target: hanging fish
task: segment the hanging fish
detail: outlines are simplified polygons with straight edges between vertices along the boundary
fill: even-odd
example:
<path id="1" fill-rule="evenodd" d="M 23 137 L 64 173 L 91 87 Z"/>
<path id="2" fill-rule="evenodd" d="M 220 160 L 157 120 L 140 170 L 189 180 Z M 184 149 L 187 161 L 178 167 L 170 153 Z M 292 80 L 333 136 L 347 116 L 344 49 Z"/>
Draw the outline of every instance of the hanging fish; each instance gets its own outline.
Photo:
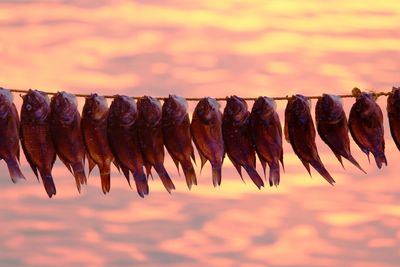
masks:
<path id="1" fill-rule="evenodd" d="M 212 168 L 212 173 L 213 185 L 216 186 L 221 184 L 221 171 L 224 154 L 224 143 L 222 133 L 222 115 L 219 103 L 214 98 L 206 97 L 199 101 L 194 111 L 191 126 L 191 131 L 192 137 L 201 158 L 201 167 L 202 169 L 207 160 L 210 161 Z"/>
<path id="2" fill-rule="evenodd" d="M 47 193 L 50 198 L 54 195 L 56 195 L 56 188 L 51 173 L 56 157 L 56 152 L 52 140 L 50 128 L 50 102 L 48 96 L 43 92 L 30 89 L 26 95 L 22 96 L 23 102 L 21 112 L 21 120 L 20 135 L 22 147 L 27 160 L 37 178 L 39 173 L 43 181 L 44 186 Z"/>
<path id="3" fill-rule="evenodd" d="M 351 154 L 350 149 L 350 145 L 348 124 L 347 120 L 340 97 L 334 95 L 325 94 L 317 101 L 315 110 L 317 129 L 321 138 L 331 149 L 343 167 L 343 165 L 341 156 L 345 158 L 362 171 L 366 173 L 361 167 Z"/>
<path id="4" fill-rule="evenodd" d="M 276 111 L 276 104 L 273 99 L 266 97 L 259 97 L 254 103 L 250 117 L 251 131 L 256 151 L 262 165 L 265 175 L 266 163 L 270 166 L 269 181 L 270 186 L 279 185 L 280 179 L 280 174 L 279 161 L 283 164 L 282 132 L 282 128 L 280 122 L 279 117 Z"/>
<path id="5" fill-rule="evenodd" d="M 387 101 L 387 110 L 390 128 L 391 134 L 394 141 L 398 149 L 400 150 L 400 86 L 399 88 L 393 87 L 391 94 L 389 94 Z"/>
<path id="6" fill-rule="evenodd" d="M 310 112 L 310 103 L 308 99 L 301 95 L 293 95 L 288 101 L 285 112 L 285 137 L 291 145 L 295 153 L 299 158 L 311 176 L 310 168 L 309 165 L 313 166 L 332 186 L 335 182 L 334 180 L 325 168 L 318 154 L 317 147 L 315 141 L 315 127 Z"/>
<path id="7" fill-rule="evenodd" d="M 83 139 L 88 154 L 89 168 L 89 174 L 96 165 L 98 166 L 100 173 L 102 189 L 103 193 L 105 194 L 110 191 L 111 183 L 110 175 L 111 167 L 111 163 L 114 159 L 113 155 L 108 142 L 107 133 L 107 124 L 108 108 L 106 99 L 102 96 L 98 96 L 97 94 L 92 94 L 85 99 L 85 103 L 83 109 L 81 123 L 81 127 Z"/>
<path id="8" fill-rule="evenodd" d="M 229 158 L 242 178 L 241 167 L 245 169 L 249 176 L 259 189 L 264 185 L 262 178 L 260 177 L 255 168 L 256 164 L 255 150 L 252 143 L 252 136 L 251 138 L 249 119 L 250 113 L 247 108 L 247 103 L 242 98 L 235 96 L 227 97 L 227 102 L 222 119 L 222 129 L 225 146 L 225 149 Z"/>
<path id="9" fill-rule="evenodd" d="M 58 156 L 68 169 L 75 176 L 76 186 L 80 193 L 82 185 L 87 183 L 84 167 L 85 149 L 82 138 L 82 134 L 80 126 L 80 115 L 78 111 L 76 99 L 74 95 L 64 92 L 58 92 L 51 100 L 50 104 L 51 110 L 51 133 L 56 152 Z"/>
<path id="10" fill-rule="evenodd" d="M 385 144 L 384 139 L 383 116 L 382 112 L 379 106 L 375 101 L 372 94 L 363 92 L 358 95 L 351 109 L 349 117 L 349 126 L 350 132 L 354 140 L 361 149 L 369 157 L 370 152 L 374 155 L 377 166 L 381 168 L 383 163 L 388 164 L 384 152 Z"/>
<path id="11" fill-rule="evenodd" d="M 13 102 L 13 97 L 10 91 L 0 87 L 0 154 L 0 159 L 4 159 L 7 165 L 11 179 L 15 183 L 25 178 L 20 169 L 19 160 L 20 153 L 19 140 L 19 129 L 20 125 L 18 113 L 16 108 Z"/>
<path id="12" fill-rule="evenodd" d="M 191 157 L 195 162 L 194 151 L 191 140 L 190 123 L 189 116 L 187 110 L 188 105 L 186 99 L 175 95 L 170 95 L 164 102 L 162 109 L 162 126 L 164 141 L 166 148 L 177 167 L 179 172 L 179 163 L 183 170 L 188 188 L 191 189 L 192 185 L 197 185 L 196 174 L 191 161 Z"/>
<path id="13" fill-rule="evenodd" d="M 140 196 L 143 197 L 149 193 L 149 189 L 146 176 L 143 169 L 143 162 L 137 132 L 137 120 L 138 116 L 137 107 L 135 102 L 131 97 L 117 95 L 110 106 L 108 118 L 108 124 L 107 128 L 109 144 L 117 162 L 129 183 L 130 185 L 129 174 L 129 170 L 133 175 L 137 191 Z"/>

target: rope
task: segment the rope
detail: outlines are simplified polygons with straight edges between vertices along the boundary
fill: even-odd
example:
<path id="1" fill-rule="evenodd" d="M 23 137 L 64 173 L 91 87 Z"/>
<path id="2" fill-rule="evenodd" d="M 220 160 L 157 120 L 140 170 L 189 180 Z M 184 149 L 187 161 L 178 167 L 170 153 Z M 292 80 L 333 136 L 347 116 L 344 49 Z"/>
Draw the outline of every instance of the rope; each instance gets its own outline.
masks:
<path id="1" fill-rule="evenodd" d="M 352 90 L 352 94 L 350 94 L 336 95 L 342 98 L 350 98 L 359 96 L 361 94 L 361 90 L 356 87 Z M 391 94 L 391 92 L 370 92 L 376 99 L 380 96 L 387 96 Z M 11 92 L 18 93 L 25 93 L 25 95 L 28 91 L 29 90 L 19 89 L 7 89 Z M 277 100 L 287 100 L 291 98 L 291 96 L 285 95 L 287 96 L 275 97 L 271 97 L 272 99 Z M 185 99 L 188 101 L 199 101 L 203 98 L 195 97 L 186 97 Z M 85 97 L 83 98 L 90 96 L 89 94 L 83 94 L 75 93 L 77 94 L 73 94 L 77 97 Z M 304 96 L 310 99 L 318 99 L 322 97 L 320 96 L 315 95 L 311 96 Z M 248 101 L 255 100 L 258 98 L 256 97 L 243 97 L 243 99 Z M 214 98 L 218 101 L 226 101 L 226 97 L 220 97 L 218 98 Z M 116 95 L 104 95 L 105 98 L 109 98 L 111 99 L 116 97 Z M 49 95 L 54 95 L 57 93 L 55 92 L 48 92 L 42 91 L 45 93 Z M 164 100 L 168 98 L 166 97 L 154 97 L 160 100 Z M 137 100 L 141 98 L 141 96 L 132 96 L 132 98 Z"/>

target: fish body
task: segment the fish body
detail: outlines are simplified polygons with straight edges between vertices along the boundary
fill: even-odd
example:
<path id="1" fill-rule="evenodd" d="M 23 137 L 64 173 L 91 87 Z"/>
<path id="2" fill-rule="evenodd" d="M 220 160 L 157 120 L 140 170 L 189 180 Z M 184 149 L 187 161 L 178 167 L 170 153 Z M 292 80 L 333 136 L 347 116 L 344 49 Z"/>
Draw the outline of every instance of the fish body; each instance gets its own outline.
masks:
<path id="1" fill-rule="evenodd" d="M 393 87 L 392 93 L 388 96 L 387 103 L 387 110 L 390 128 L 391 134 L 394 141 L 398 149 L 400 150 L 400 87 L 398 88 Z"/>
<path id="2" fill-rule="evenodd" d="M 351 154 L 350 147 L 349 131 L 348 124 L 341 100 L 338 96 L 326 94 L 322 94 L 324 95 L 317 101 L 315 111 L 317 130 L 320 137 L 331 149 L 343 167 L 342 156 L 348 160 L 358 168 L 365 173 L 365 172 Z"/>
<path id="3" fill-rule="evenodd" d="M 369 156 L 370 151 L 373 154 L 378 168 L 382 167 L 384 162 L 387 166 L 387 161 L 384 152 L 385 147 L 383 121 L 383 113 L 371 94 L 363 92 L 356 99 L 356 101 L 351 108 L 349 118 L 349 126 L 350 132 L 354 140 L 363 152 Z"/>
<path id="4" fill-rule="evenodd" d="M 250 116 L 251 133 L 257 154 L 262 164 L 265 174 L 266 164 L 268 164 L 270 169 L 269 178 L 269 182 L 270 186 L 275 185 L 275 186 L 279 185 L 280 179 L 280 173 L 279 162 L 280 160 L 283 167 L 282 129 L 281 124 L 276 109 L 276 104 L 273 99 L 266 97 L 259 97 L 254 104 Z"/>
<path id="5" fill-rule="evenodd" d="M 0 88 L 0 155 L 0 159 L 4 159 L 7 165 L 11 179 L 15 183 L 25 178 L 20 169 L 19 156 L 20 155 L 19 138 L 20 123 L 17 109 L 13 103 L 13 97 L 10 91 L 2 88 Z"/>
<path id="6" fill-rule="evenodd" d="M 51 113 L 51 133 L 55 149 L 58 156 L 68 169 L 74 174 L 77 189 L 80 193 L 82 185 L 87 183 L 86 175 L 84 170 L 85 148 L 83 142 L 80 124 L 81 119 L 78 111 L 76 98 L 74 95 L 64 92 L 59 92 L 54 96 L 53 96 L 50 103 Z"/>
<path id="7" fill-rule="evenodd" d="M 162 126 L 164 142 L 166 148 L 179 170 L 179 164 L 180 164 L 184 173 L 187 185 L 190 190 L 193 185 L 197 185 L 197 180 L 195 171 L 191 161 L 191 157 L 195 161 L 193 145 L 192 146 L 189 116 L 187 110 L 187 103 L 185 99 L 181 97 L 173 95 L 170 95 L 165 101 L 162 108 Z"/>
<path id="8" fill-rule="evenodd" d="M 212 173 L 213 185 L 216 186 L 221 184 L 221 172 L 224 155 L 224 144 L 222 132 L 222 115 L 219 104 L 214 98 L 206 97 L 199 101 L 194 111 L 191 126 L 191 132 L 193 140 L 201 158 L 201 169 L 208 159 L 212 167 Z"/>
<path id="9" fill-rule="evenodd" d="M 145 166 L 146 167 L 147 175 L 151 175 L 151 168 L 154 167 L 164 186 L 169 193 L 176 188 L 175 187 L 171 179 L 164 166 L 164 145 L 162 127 L 162 108 L 159 100 L 150 96 L 145 96 L 140 98 L 137 103 L 139 115 L 138 122 L 138 135 Z"/>
<path id="10" fill-rule="evenodd" d="M 111 183 L 110 175 L 111 167 L 111 162 L 115 160 L 108 142 L 107 131 L 107 126 L 108 108 L 106 99 L 102 96 L 98 96 L 97 94 L 92 94 L 85 99 L 85 103 L 83 109 L 81 121 L 81 129 L 84 142 L 88 154 L 89 168 L 89 174 L 96 164 L 99 169 L 103 194 L 105 194 L 110 191 Z"/>
<path id="11" fill-rule="evenodd" d="M 227 97 L 227 103 L 224 110 L 222 120 L 222 130 L 226 153 L 242 178 L 241 169 L 242 166 L 259 189 L 264 185 L 264 184 L 262 179 L 256 170 L 256 162 L 255 151 L 252 140 L 249 121 L 250 113 L 247 108 L 247 103 L 242 98 L 235 96 Z"/>
<path id="12" fill-rule="evenodd" d="M 50 198 L 54 195 L 56 195 L 56 188 L 51 173 L 56 157 L 56 151 L 52 140 L 50 126 L 50 102 L 48 96 L 43 92 L 36 90 L 29 90 L 27 94 L 23 96 L 23 102 L 21 110 L 21 114 L 20 137 L 23 150 L 27 160 L 36 176 L 38 179 L 38 171 L 42 179 L 46 192 Z"/>
<path id="13" fill-rule="evenodd" d="M 317 147 L 315 141 L 315 136 L 316 134 L 314 125 L 310 111 L 310 104 L 308 99 L 301 95 L 293 95 L 288 101 L 285 111 L 285 137 L 290 143 L 295 153 L 299 158 L 309 173 L 310 173 L 310 169 L 309 165 L 313 166 L 332 186 L 335 182 L 334 180 L 324 166 L 318 154 Z"/>
<path id="14" fill-rule="evenodd" d="M 143 169 L 144 165 L 139 143 L 137 129 L 137 121 L 138 115 L 136 103 L 132 98 L 125 96 L 116 96 L 111 105 L 109 110 L 107 131 L 109 143 L 112 151 L 117 162 L 125 175 L 130 185 L 129 176 L 130 171 L 133 175 L 133 176 L 138 194 L 142 197 L 149 194 L 149 189 L 146 176 Z"/>

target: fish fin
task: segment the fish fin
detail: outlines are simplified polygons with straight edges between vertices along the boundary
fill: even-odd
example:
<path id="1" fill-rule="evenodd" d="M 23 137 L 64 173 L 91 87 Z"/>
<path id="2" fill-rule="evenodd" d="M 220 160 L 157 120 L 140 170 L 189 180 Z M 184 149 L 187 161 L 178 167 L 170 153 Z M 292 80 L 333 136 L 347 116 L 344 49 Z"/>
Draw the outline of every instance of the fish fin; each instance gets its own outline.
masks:
<path id="1" fill-rule="evenodd" d="M 359 164 L 354 158 L 350 153 L 350 155 L 346 157 L 344 157 L 348 160 L 355 166 L 359 169 L 366 174 L 367 174 L 366 172 Z"/>
<path id="2" fill-rule="evenodd" d="M 387 167 L 387 161 L 385 156 L 384 153 L 380 153 L 378 154 L 374 154 L 375 161 L 378 168 L 381 169 L 384 162 Z"/>
<path id="3" fill-rule="evenodd" d="M 179 177 L 180 176 L 179 161 L 179 160 L 174 157 L 171 156 L 171 158 L 172 158 L 174 163 L 176 166 L 178 173 Z"/>
<path id="4" fill-rule="evenodd" d="M 337 153 L 334 153 L 334 154 L 340 163 L 343 169 L 345 169 L 345 167 L 344 167 L 341 155 Z"/>
<path id="5" fill-rule="evenodd" d="M 29 164 L 37 179 L 39 181 L 38 171 L 36 166 L 33 162 L 25 146 L 23 137 L 22 136 L 22 128 L 21 130 L 21 135 L 20 133 L 21 139 L 21 144 L 23 151 L 25 155 L 25 157 Z"/>
<path id="6" fill-rule="evenodd" d="M 132 188 L 130 181 L 129 169 L 123 165 L 120 165 L 120 168 L 127 181 L 130 188 Z"/>
<path id="7" fill-rule="evenodd" d="M 269 166 L 270 166 L 269 179 L 269 184 L 272 188 L 273 185 L 278 186 L 280 182 L 280 172 L 279 163 L 277 160 L 276 162 L 272 162 Z"/>
<path id="8" fill-rule="evenodd" d="M 81 192 L 81 185 L 86 184 L 87 184 L 87 180 L 84 169 L 84 166 L 82 162 L 77 163 L 72 165 L 73 174 L 75 178 L 76 185 L 79 193 Z"/>
<path id="9" fill-rule="evenodd" d="M 60 159 L 67 168 L 69 171 L 69 172 L 73 174 L 73 172 L 71 166 L 69 162 L 65 157 L 60 154 L 58 154 L 59 159 Z"/>
<path id="10" fill-rule="evenodd" d="M 259 155 L 259 159 L 261 163 L 263 169 L 264 177 L 265 179 L 266 177 L 266 167 L 267 163 L 265 159 L 260 156 Z"/>
<path id="11" fill-rule="evenodd" d="M 310 163 L 320 174 L 322 176 L 332 185 L 336 182 L 335 181 L 326 169 L 320 160 L 313 160 L 315 161 L 311 161 Z"/>
<path id="12" fill-rule="evenodd" d="M 207 161 L 207 159 L 199 150 L 200 160 L 201 158 L 201 162 L 200 175 L 201 173 L 203 168 Z"/>
<path id="13" fill-rule="evenodd" d="M 105 194 L 109 192 L 111 187 L 110 169 L 110 166 L 104 166 L 104 167 L 100 169 L 100 174 L 102 189 L 103 193 Z"/>
<path id="14" fill-rule="evenodd" d="M 231 161 L 234 166 L 239 174 L 243 182 L 245 182 L 242 175 L 241 169 L 241 165 L 238 164 L 233 161 Z"/>
<path id="15" fill-rule="evenodd" d="M 95 161 L 92 159 L 90 155 L 87 155 L 88 163 L 89 163 L 89 167 L 88 176 L 89 176 L 93 169 L 96 165 Z"/>
<path id="16" fill-rule="evenodd" d="M 301 160 L 302 163 L 308 172 L 311 178 L 311 172 L 310 167 L 308 162 Z"/>
<path id="17" fill-rule="evenodd" d="M 221 184 L 221 173 L 222 165 L 220 164 L 212 164 L 212 178 L 214 187 L 222 185 Z"/>
<path id="18" fill-rule="evenodd" d="M 44 187 L 49 198 L 52 198 L 53 195 L 56 195 L 56 188 L 53 179 L 51 175 L 43 175 L 42 178 Z"/>
<path id="19" fill-rule="evenodd" d="M 144 198 L 144 196 L 149 194 L 149 188 L 146 175 L 145 174 L 142 169 L 139 173 L 138 171 L 133 172 L 132 170 L 132 172 L 136 186 L 137 192 L 141 198 Z"/>
<path id="20" fill-rule="evenodd" d="M 20 169 L 18 162 L 16 159 L 5 159 L 9 172 L 11 179 L 13 183 L 17 183 L 20 180 L 26 180 Z"/>
<path id="21" fill-rule="evenodd" d="M 116 159 L 115 159 L 112 161 L 115 167 L 117 168 L 118 172 L 121 172 L 121 168 L 120 165 Z"/>
<path id="22" fill-rule="evenodd" d="M 280 158 L 281 165 L 284 172 L 285 172 L 285 168 L 283 158 L 283 153 L 282 151 Z"/>
<path id="23" fill-rule="evenodd" d="M 19 164 L 20 162 L 20 149 L 19 145 L 16 152 L 16 157 Z"/>
<path id="24" fill-rule="evenodd" d="M 253 166 L 245 165 L 243 166 L 246 171 L 250 177 L 251 179 L 258 188 L 259 189 L 264 186 L 264 183 L 262 179 L 259 175 L 256 170 Z"/>
<path id="25" fill-rule="evenodd" d="M 182 167 L 185 177 L 186 182 L 189 189 L 190 190 L 192 186 L 193 185 L 197 185 L 197 180 L 195 171 L 190 159 L 188 161 L 182 164 L 181 162 Z"/>
<path id="26" fill-rule="evenodd" d="M 197 166 L 196 160 L 193 147 L 192 148 L 191 153 L 191 157 L 195 165 Z"/>
<path id="27" fill-rule="evenodd" d="M 151 164 L 147 163 L 144 163 L 144 164 L 145 169 L 146 173 L 147 180 L 150 175 L 153 181 L 154 179 L 151 171 L 152 167 Z"/>
<path id="28" fill-rule="evenodd" d="M 157 164 L 159 165 L 154 165 L 154 167 L 162 182 L 168 193 L 170 193 L 172 192 L 170 191 L 175 189 L 175 187 L 172 181 L 163 164 Z"/>

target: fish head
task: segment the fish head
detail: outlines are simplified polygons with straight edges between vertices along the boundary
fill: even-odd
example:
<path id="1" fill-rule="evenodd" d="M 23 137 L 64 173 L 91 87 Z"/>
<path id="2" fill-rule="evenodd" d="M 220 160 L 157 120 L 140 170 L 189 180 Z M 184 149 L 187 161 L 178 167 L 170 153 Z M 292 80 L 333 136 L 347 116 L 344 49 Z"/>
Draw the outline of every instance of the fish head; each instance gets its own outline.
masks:
<path id="1" fill-rule="evenodd" d="M 179 96 L 173 95 L 169 95 L 169 96 L 165 101 L 163 105 L 163 114 L 167 114 L 178 120 L 181 119 L 187 115 L 188 104 L 185 98 Z"/>
<path id="2" fill-rule="evenodd" d="M 33 119 L 40 121 L 42 121 L 46 119 L 50 112 L 50 102 L 49 98 L 46 93 L 42 92 L 38 90 L 34 90 L 30 89 L 27 94 L 23 96 L 23 100 L 22 109 L 27 116 Z"/>
<path id="3" fill-rule="evenodd" d="M 206 97 L 199 101 L 199 102 L 196 107 L 195 111 L 201 120 L 205 121 L 209 121 L 213 119 L 214 117 L 218 112 L 220 108 L 220 105 L 214 98 Z"/>
<path id="4" fill-rule="evenodd" d="M 0 118 L 2 119 L 6 117 L 9 113 L 13 102 L 13 97 L 12 93 L 8 90 L 3 88 L 0 88 Z"/>
<path id="5" fill-rule="evenodd" d="M 118 120 L 120 124 L 125 125 L 129 125 L 135 122 L 138 116 L 136 103 L 133 99 L 133 98 L 127 96 L 117 95 L 113 101 L 110 106 L 110 113 L 114 115 L 114 117 Z"/>
<path id="6" fill-rule="evenodd" d="M 360 115 L 364 117 L 368 117 L 370 116 L 376 111 L 377 105 L 371 93 L 362 92 L 357 98 L 356 103 L 357 101 L 357 110 L 360 114 Z"/>
<path id="7" fill-rule="evenodd" d="M 296 94 L 297 95 L 292 96 L 292 97 L 289 101 L 291 107 L 291 111 L 299 118 L 301 119 L 302 118 L 307 119 L 309 115 L 311 107 L 311 101 L 306 97 L 305 96 Z"/>
<path id="8" fill-rule="evenodd" d="M 262 119 L 268 119 L 275 114 L 276 110 L 276 102 L 272 98 L 264 97 L 260 97 L 258 98 L 257 98 L 253 106 L 252 111 L 254 113 L 259 117 Z"/>
<path id="9" fill-rule="evenodd" d="M 50 104 L 51 110 L 56 114 L 59 119 L 61 119 L 66 122 L 69 122 L 73 120 L 78 112 L 77 107 L 77 102 L 76 97 L 72 94 L 71 94 L 64 92 L 57 92 L 57 94 L 52 97 Z"/>
<path id="10" fill-rule="evenodd" d="M 92 94 L 86 98 L 85 101 L 83 112 L 88 115 L 93 119 L 96 120 L 100 120 L 104 118 L 107 114 L 108 108 L 107 101 L 105 97 L 97 95 L 98 94 Z"/>
<path id="11" fill-rule="evenodd" d="M 228 116 L 234 121 L 238 123 L 240 123 L 247 119 L 248 115 L 248 109 L 247 104 L 245 100 L 237 96 L 232 96 L 227 98 L 227 101 L 226 106 L 224 110 L 224 114 Z"/>
<path id="12" fill-rule="evenodd" d="M 160 101 L 156 98 L 149 96 L 144 96 L 138 100 L 138 107 L 139 115 L 147 125 L 156 125 L 156 124 L 160 123 L 162 116 L 162 110 Z"/>
<path id="13" fill-rule="evenodd" d="M 321 98 L 318 101 L 318 103 L 316 107 L 318 115 L 319 120 L 323 121 L 332 122 L 336 122 L 342 119 L 344 115 L 343 106 L 341 98 L 337 96 L 328 94 L 323 94 Z"/>

